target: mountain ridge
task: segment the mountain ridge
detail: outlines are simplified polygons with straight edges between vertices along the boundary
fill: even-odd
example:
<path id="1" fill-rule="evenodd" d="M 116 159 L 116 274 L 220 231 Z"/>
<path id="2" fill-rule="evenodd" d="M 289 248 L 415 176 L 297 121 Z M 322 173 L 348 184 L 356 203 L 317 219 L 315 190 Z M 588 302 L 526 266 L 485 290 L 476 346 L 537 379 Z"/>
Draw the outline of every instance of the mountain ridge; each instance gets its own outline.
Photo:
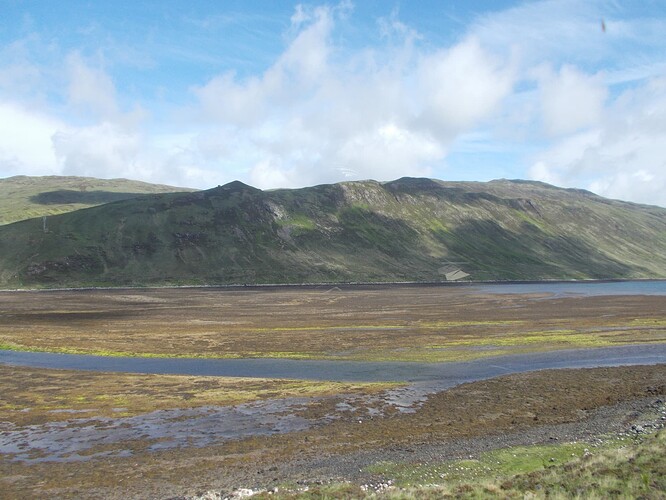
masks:
<path id="1" fill-rule="evenodd" d="M 295 189 L 260 190 L 237 181 L 203 191 L 153 194 L 41 219 L 24 221 L 0 227 L 0 286 L 44 286 L 211 285 L 280 283 L 423 281 L 444 281 L 454 277 L 478 280 L 606 279 L 666 278 L 666 208 L 606 199 L 584 190 L 564 189 L 533 181 L 450 182 L 431 179 L 407 177 L 388 182 L 354 181 Z"/>

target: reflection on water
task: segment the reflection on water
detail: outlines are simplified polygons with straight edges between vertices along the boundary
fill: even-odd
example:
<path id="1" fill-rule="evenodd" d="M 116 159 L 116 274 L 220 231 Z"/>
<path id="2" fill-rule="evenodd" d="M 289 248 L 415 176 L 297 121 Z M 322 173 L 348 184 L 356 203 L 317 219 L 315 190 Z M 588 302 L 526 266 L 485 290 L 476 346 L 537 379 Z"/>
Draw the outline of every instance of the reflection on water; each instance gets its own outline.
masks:
<path id="1" fill-rule="evenodd" d="M 595 282 L 597 281 L 554 282 L 514 283 L 475 284 L 469 289 L 475 292 L 498 294 L 545 294 L 550 297 L 554 296 L 561 297 L 577 295 L 590 296 L 623 295 L 666 295 L 666 280 L 644 280 L 640 281 Z"/>

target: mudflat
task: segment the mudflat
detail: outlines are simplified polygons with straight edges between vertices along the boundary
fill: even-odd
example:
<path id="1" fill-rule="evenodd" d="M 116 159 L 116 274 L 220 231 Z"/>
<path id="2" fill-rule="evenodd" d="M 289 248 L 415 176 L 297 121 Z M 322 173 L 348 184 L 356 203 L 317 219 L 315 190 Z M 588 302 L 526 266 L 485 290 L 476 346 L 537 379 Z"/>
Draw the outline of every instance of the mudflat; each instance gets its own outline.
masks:
<path id="1" fill-rule="evenodd" d="M 666 295 L 588 296 L 560 297 L 547 294 L 490 294 L 463 287 L 385 287 L 237 290 L 213 289 L 163 289 L 0 292 L 0 348 L 107 355 L 111 356 L 245 358 L 249 357 L 378 361 L 460 361 L 500 355 L 560 349 L 666 342 Z"/>
<path id="2" fill-rule="evenodd" d="M 94 385 L 103 374 L 94 373 L 82 379 L 74 373 L 26 368 L 3 368 L 2 379 L 15 378 L 24 392 L 22 399 L 14 399 L 14 392 L 2 397 L 5 406 L 0 412 L 3 439 L 21 434 L 28 449 L 4 450 L 0 464 L 0 498 L 30 498 L 40 496 L 70 498 L 178 498 L 212 491 L 230 494 L 236 488 L 267 488 L 310 485 L 342 480 L 363 485 L 391 477 L 375 470 L 384 463 L 437 464 L 445 460 L 474 457 L 486 451 L 509 446 L 578 442 L 593 443 L 612 434 L 631 432 L 631 428 L 654 420 L 655 409 L 664 412 L 663 400 L 666 393 L 666 365 L 547 371 L 518 374 L 462 385 L 429 397 L 425 402 L 407 413 L 384 403 L 373 394 L 364 396 L 358 387 L 355 393 L 312 398 L 291 409 L 294 417 L 314 423 L 305 428 L 201 444 L 195 440 L 172 447 L 160 447 L 169 436 L 152 434 L 138 424 L 139 435 L 116 441 L 103 438 L 121 433 L 132 417 L 100 418 L 94 397 L 107 395 L 106 384 L 127 382 L 124 375 L 109 374 L 97 394 Z M 153 381 L 128 390 L 123 411 L 136 416 L 152 402 L 156 408 L 167 406 L 210 412 L 210 407 L 196 407 L 202 402 L 188 397 L 202 381 L 180 377 L 177 386 L 167 376 L 149 376 Z M 44 444 L 57 427 L 75 447 L 63 456 L 56 440 L 53 449 L 29 450 L 31 438 Z M 43 396 L 40 386 L 49 389 L 50 399 L 71 395 L 75 385 L 77 397 L 60 399 L 58 410 L 38 405 Z M 194 435 L 199 420 L 186 411 L 171 416 Z M 76 451 L 77 437 L 85 437 L 91 428 L 100 432 L 89 441 Z M 69 392 L 51 382 L 69 375 Z M 164 404 L 157 387 L 167 388 L 171 396 Z M 109 435 L 102 432 L 116 421 L 120 426 Z M 221 427 L 225 418 L 212 422 Z M 6 405 L 25 406 L 20 410 Z M 89 402 L 77 403 L 90 396 Z"/>
<path id="3" fill-rule="evenodd" d="M 610 433 L 627 432 L 635 423 L 651 419 L 666 394 L 666 365 L 536 371 L 464 384 L 405 403 L 398 396 L 411 388 L 403 384 L 328 382 L 67 371 L 0 365 L 0 498 L 47 496 L 86 498 L 170 498 L 210 491 L 230 493 L 235 487 L 268 488 L 341 480 L 362 484 L 387 479 L 384 462 L 419 464 L 472 456 L 506 446 L 595 440 Z M 253 356 L 325 359 L 428 361 L 458 361 L 507 354 L 619 345 L 662 343 L 666 340 L 666 296 L 553 297 L 547 294 L 486 294 L 458 288 L 402 287 L 381 289 L 234 290 L 180 289 L 0 293 L 0 342 L 13 349 L 142 356 L 235 357 Z"/>

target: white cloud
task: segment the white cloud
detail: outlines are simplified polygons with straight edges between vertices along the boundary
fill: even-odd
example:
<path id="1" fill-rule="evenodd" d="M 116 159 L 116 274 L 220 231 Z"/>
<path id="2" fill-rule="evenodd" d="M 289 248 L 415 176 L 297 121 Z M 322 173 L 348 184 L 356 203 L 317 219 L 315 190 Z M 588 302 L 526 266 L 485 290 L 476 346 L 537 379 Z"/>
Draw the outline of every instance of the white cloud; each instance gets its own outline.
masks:
<path id="1" fill-rule="evenodd" d="M 289 186 L 293 181 L 292 177 L 294 173 L 285 168 L 281 165 L 276 165 L 269 159 L 265 159 L 260 161 L 251 169 L 249 177 L 252 185 L 261 189 L 264 188 L 269 188 L 277 186 Z"/>
<path id="2" fill-rule="evenodd" d="M 0 90 L 5 91 L 2 93 L 10 94 L 15 92 L 19 92 L 23 89 L 27 89 L 34 88 L 36 82 L 40 76 L 40 71 L 35 65 L 28 62 L 16 62 L 0 68 Z"/>
<path id="3" fill-rule="evenodd" d="M 6 176 L 24 174 L 29 172 L 35 175 L 57 174 L 59 169 L 52 145 L 51 138 L 64 124 L 54 119 L 29 110 L 16 104 L 5 102 L 0 102 L 0 171 Z"/>
<path id="4" fill-rule="evenodd" d="M 229 134 L 235 136 L 238 149 L 247 155 L 234 155 L 244 167 L 250 180 L 259 187 L 290 187 L 337 181 L 342 178 L 386 180 L 405 175 L 427 175 L 432 173 L 432 166 L 445 157 L 447 148 L 457 136 L 493 114 L 511 89 L 513 74 L 511 66 L 482 48 L 475 39 L 466 39 L 453 47 L 423 55 L 414 46 L 417 34 L 396 22 L 379 24 L 384 33 L 391 28 L 391 45 L 385 48 L 346 53 L 332 43 L 331 34 L 339 20 L 334 9 L 322 8 L 306 11 L 299 6 L 292 20 L 297 28 L 291 42 L 273 64 L 261 76 L 240 80 L 229 73 L 212 78 L 207 84 L 192 89 L 199 101 L 198 114 L 218 136 L 221 143 L 227 143 Z M 210 132 L 205 142 L 211 152 L 211 136 Z"/>
<path id="5" fill-rule="evenodd" d="M 292 15 L 290 20 L 293 27 L 298 27 L 311 19 L 310 15 L 307 12 L 305 7 L 301 4 L 297 4 L 294 10 L 294 14 Z"/>
<path id="6" fill-rule="evenodd" d="M 430 171 L 428 164 L 444 156 L 444 148 L 441 143 L 431 138 L 427 134 L 415 132 L 398 126 L 393 123 L 385 123 L 377 128 L 350 138 L 347 142 L 343 144 L 336 156 L 340 165 L 344 165 L 348 172 L 363 172 L 363 177 L 384 180 L 397 178 L 405 174 L 406 167 L 410 169 L 409 174 L 416 176 L 427 175 Z"/>
<path id="7" fill-rule="evenodd" d="M 326 74 L 328 67 L 328 60 L 330 48 L 328 39 L 331 33 L 334 24 L 333 13 L 329 7 L 319 7 L 314 11 L 311 24 L 300 31 L 278 60 L 274 69 L 286 75 L 290 83 L 296 83 L 301 87 L 307 88 L 308 85 L 314 84 Z"/>
<path id="8" fill-rule="evenodd" d="M 584 74 L 571 65 L 565 65 L 555 75 L 550 68 L 539 68 L 539 84 L 541 92 L 542 122 L 548 135 L 561 135 L 575 132 L 583 128 L 596 125 L 602 117 L 605 99 L 608 93 L 600 75 L 589 76 Z"/>
<path id="9" fill-rule="evenodd" d="M 482 45 L 509 52 L 514 51 L 518 52 L 525 67 L 532 67 L 547 61 L 557 61 L 566 60 L 573 64 L 592 61 L 600 61 L 617 51 L 613 44 L 617 38 L 624 37 L 612 29 L 604 33 L 601 28 L 601 18 L 607 18 L 607 24 L 613 22 L 607 17 L 618 9 L 610 1 L 544 0 L 529 2 L 520 2 L 517 6 L 480 16 L 469 28 L 469 32 L 480 40 Z M 632 30 L 637 26 L 631 25 Z"/>
<path id="10" fill-rule="evenodd" d="M 124 114 L 117 104 L 115 87 L 110 77 L 102 69 L 90 67 L 77 52 L 67 56 L 62 72 L 68 83 L 64 105 L 54 106 L 49 114 L 33 111 L 27 106 L 12 102 L 0 103 L 0 171 L 4 175 L 12 175 L 20 173 L 42 174 L 77 175 L 101 177 L 124 177 L 149 180 L 154 180 L 159 171 L 154 167 L 160 152 L 150 150 L 136 126 L 143 116 L 140 108 Z M 89 125 L 80 125 L 80 116 L 93 123 Z M 70 120 L 56 118 L 56 110 Z M 28 102 L 33 101 L 32 97 L 27 97 Z"/>
<path id="11" fill-rule="evenodd" d="M 613 101 L 606 114 L 606 118 L 596 129 L 571 136 L 556 142 L 554 146 L 538 155 L 529 171 L 532 178 L 571 187 L 585 187 L 603 196 L 666 206 L 666 102 L 666 77 L 653 79 L 641 86 L 624 92 Z"/>
<path id="12" fill-rule="evenodd" d="M 331 9 L 322 7 L 315 10 L 312 15 L 306 15 L 299 5 L 292 21 L 295 25 L 301 28 L 284 52 L 273 65 L 260 76 L 239 81 L 234 72 L 228 72 L 213 78 L 203 86 L 196 86 L 191 89 L 200 101 L 200 114 L 214 122 L 247 127 L 259 124 L 275 113 L 283 111 L 286 106 L 293 105 L 323 79 L 328 67 L 329 37 L 333 24 Z"/>
<path id="13" fill-rule="evenodd" d="M 264 117 L 265 95 L 271 93 L 266 88 L 272 86 L 257 78 L 252 78 L 242 84 L 235 81 L 235 76 L 232 72 L 215 77 L 204 86 L 193 90 L 200 102 L 202 114 L 212 120 L 242 126 L 248 126 L 260 121 Z"/>
<path id="14" fill-rule="evenodd" d="M 443 49 L 425 57 L 421 61 L 418 75 L 423 102 L 423 118 L 433 128 L 447 135 L 455 135 L 470 128 L 489 115 L 510 92 L 513 81 L 512 69 L 501 59 L 489 53 L 482 48 L 477 40 L 472 38 L 464 41 L 450 49 Z"/>
<path id="15" fill-rule="evenodd" d="M 106 72 L 101 69 L 89 66 L 83 59 L 80 54 L 75 52 L 67 56 L 67 67 L 69 80 L 68 91 L 69 104 L 87 115 L 91 115 L 97 118 L 108 119 L 117 117 L 119 113 L 116 97 L 116 90 L 113 82 Z"/>
<path id="16" fill-rule="evenodd" d="M 53 144 L 64 175 L 99 176 L 104 178 L 113 177 L 131 177 L 137 174 L 136 160 L 139 150 L 140 142 L 138 137 L 108 122 L 104 122 L 98 125 L 58 131 L 53 137 Z"/>

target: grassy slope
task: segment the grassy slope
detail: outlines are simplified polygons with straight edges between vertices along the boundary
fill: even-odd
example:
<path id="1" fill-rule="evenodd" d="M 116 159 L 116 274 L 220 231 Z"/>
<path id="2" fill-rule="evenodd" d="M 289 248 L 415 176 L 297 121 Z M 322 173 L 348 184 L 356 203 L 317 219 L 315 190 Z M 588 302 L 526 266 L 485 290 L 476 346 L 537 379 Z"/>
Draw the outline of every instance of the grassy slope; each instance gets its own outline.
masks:
<path id="1" fill-rule="evenodd" d="M 405 179 L 383 184 L 372 181 L 346 183 L 293 190 L 260 191 L 237 182 L 203 192 L 160 194 L 48 218 L 46 233 L 39 218 L 0 228 L 0 283 L 4 286 L 191 283 L 236 283 L 422 280 L 442 280 L 445 267 L 453 262 L 476 279 L 621 278 L 666 277 L 666 209 L 608 200 L 583 191 L 561 189 L 535 182 L 447 183 L 425 179 Z"/>
<path id="2" fill-rule="evenodd" d="M 42 177 L 16 176 L 0 180 L 0 225 L 12 223 L 21 220 L 69 212 L 83 208 L 104 204 L 109 202 L 133 198 L 140 194 L 182 191 L 192 191 L 188 189 L 152 184 L 124 179 L 100 179 L 81 177 L 48 176 Z"/>
<path id="3" fill-rule="evenodd" d="M 260 494 L 256 498 L 308 499 L 317 498 L 439 499 L 444 498 L 468 499 L 489 498 L 518 499 L 560 499 L 583 498 L 587 499 L 632 498 L 666 499 L 666 431 L 661 431 L 633 442 L 617 439 L 599 449 L 585 443 L 567 444 L 556 446 L 517 447 L 485 453 L 479 461 L 466 460 L 433 465 L 425 464 L 407 470 L 404 474 L 414 480 L 412 487 L 390 488 L 376 493 L 350 483 L 338 483 L 312 488 L 308 491 L 286 490 L 276 495 Z M 583 452 L 589 447 L 592 453 Z"/>

